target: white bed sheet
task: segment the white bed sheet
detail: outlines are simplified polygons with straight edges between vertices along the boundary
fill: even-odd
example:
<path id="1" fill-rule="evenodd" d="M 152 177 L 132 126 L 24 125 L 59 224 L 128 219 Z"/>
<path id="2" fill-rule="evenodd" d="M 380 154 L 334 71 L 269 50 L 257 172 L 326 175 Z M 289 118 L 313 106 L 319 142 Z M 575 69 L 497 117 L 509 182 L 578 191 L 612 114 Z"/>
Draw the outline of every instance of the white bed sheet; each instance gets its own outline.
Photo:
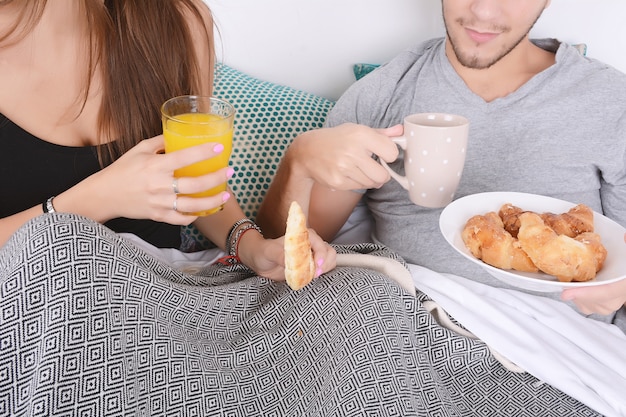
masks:
<path id="1" fill-rule="evenodd" d="M 449 314 L 493 349 L 539 379 L 556 387 L 608 417 L 626 417 L 626 335 L 615 326 L 585 318 L 563 303 L 553 300 L 516 291 L 491 287 L 459 276 L 438 273 L 416 265 L 409 265 L 416 288 L 426 293 Z"/>

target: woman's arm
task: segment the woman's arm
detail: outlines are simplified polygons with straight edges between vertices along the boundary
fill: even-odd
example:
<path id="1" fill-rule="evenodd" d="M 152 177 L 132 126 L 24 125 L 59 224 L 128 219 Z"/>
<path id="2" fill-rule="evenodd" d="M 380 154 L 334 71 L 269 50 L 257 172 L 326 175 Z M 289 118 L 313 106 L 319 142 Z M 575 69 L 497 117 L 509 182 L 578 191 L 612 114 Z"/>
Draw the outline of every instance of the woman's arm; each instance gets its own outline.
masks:
<path id="1" fill-rule="evenodd" d="M 141 142 L 113 163 L 102 170 L 88 177 L 53 199 L 54 211 L 75 213 L 103 223 L 113 218 L 122 217 L 137 219 L 149 219 L 166 223 L 184 225 L 189 224 L 197 218 L 182 214 L 183 209 L 190 211 L 198 211 L 211 209 L 223 204 L 223 195 L 199 199 L 175 195 L 172 187 L 173 173 L 175 169 L 215 156 L 214 144 L 206 144 L 163 155 L 163 137 L 161 135 Z M 179 186 L 185 193 L 193 193 L 208 189 L 226 181 L 229 171 L 225 168 L 214 173 L 198 177 L 179 179 Z M 43 213 L 42 206 L 37 206 L 0 220 L 0 245 L 3 245 L 16 230 L 27 221 Z M 180 211 L 173 210 L 173 203 L 176 198 Z"/>
<path id="2" fill-rule="evenodd" d="M 13 233 L 29 220 L 39 215 L 43 214 L 42 206 L 38 205 L 22 212 L 0 219 L 0 246 L 4 245 Z"/>

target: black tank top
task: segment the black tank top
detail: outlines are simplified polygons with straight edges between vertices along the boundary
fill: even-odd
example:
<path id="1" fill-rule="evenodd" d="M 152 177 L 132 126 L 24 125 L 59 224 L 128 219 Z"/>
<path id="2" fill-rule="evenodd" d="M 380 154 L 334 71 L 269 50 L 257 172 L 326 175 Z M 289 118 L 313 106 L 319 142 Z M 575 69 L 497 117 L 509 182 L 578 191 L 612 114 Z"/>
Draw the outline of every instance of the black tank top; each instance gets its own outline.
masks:
<path id="1" fill-rule="evenodd" d="M 49 197 L 63 192 L 100 169 L 95 146 L 80 147 L 70 147 L 49 143 L 30 134 L 0 113 L 0 219 L 42 203 Z M 164 248 L 180 248 L 180 226 L 171 225 L 152 221 L 118 218 L 108 221 L 105 225 L 115 231 L 133 233 L 156 246 Z"/>

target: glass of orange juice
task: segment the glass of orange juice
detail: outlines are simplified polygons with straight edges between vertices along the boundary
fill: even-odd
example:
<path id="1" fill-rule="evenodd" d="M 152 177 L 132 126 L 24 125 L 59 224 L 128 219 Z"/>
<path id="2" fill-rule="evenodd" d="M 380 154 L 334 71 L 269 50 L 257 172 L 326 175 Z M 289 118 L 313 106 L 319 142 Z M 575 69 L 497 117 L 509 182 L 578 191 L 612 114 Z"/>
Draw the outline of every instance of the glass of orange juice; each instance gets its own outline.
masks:
<path id="1" fill-rule="evenodd" d="M 216 171 L 227 166 L 232 148 L 232 144 L 235 110 L 231 104 L 224 100 L 213 97 L 188 95 L 171 98 L 162 105 L 161 109 L 165 147 L 165 153 L 172 152 L 204 143 L 221 143 L 224 147 L 224 151 L 216 156 L 179 169 L 174 172 L 174 177 L 195 177 Z M 200 197 L 212 196 L 227 190 L 227 182 L 215 187 L 195 194 L 180 194 L 185 196 Z M 184 213 L 199 216 L 205 216 L 220 211 L 223 205 L 214 209 L 195 213 Z"/>

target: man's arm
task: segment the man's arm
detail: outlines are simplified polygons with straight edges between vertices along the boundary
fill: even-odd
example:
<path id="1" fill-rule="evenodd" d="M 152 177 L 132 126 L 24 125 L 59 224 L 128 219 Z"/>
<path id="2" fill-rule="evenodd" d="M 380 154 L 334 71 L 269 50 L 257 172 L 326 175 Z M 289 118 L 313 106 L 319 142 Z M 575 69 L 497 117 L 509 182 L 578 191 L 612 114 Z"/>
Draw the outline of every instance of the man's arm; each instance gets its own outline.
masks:
<path id="1" fill-rule="evenodd" d="M 270 187 L 264 197 L 256 217 L 256 222 L 261 228 L 265 237 L 274 238 L 284 235 L 286 226 L 286 221 L 289 207 L 292 201 L 297 201 L 300 205 L 307 216 L 311 190 L 314 183 L 312 179 L 301 175 L 297 166 L 297 161 L 290 148 L 285 154 L 273 179 Z"/>
<path id="2" fill-rule="evenodd" d="M 331 242 L 336 236 L 339 231 L 346 222 L 363 195 L 363 194 L 353 191 L 334 191 L 318 184 L 314 184 L 311 194 L 311 199 L 309 205 L 309 226 L 315 230 L 326 241 Z"/>
<path id="3" fill-rule="evenodd" d="M 298 169 L 293 166 L 295 162 L 287 152 L 259 209 L 256 220 L 266 237 L 275 237 L 282 236 L 285 232 L 287 214 L 291 201 L 298 201 L 307 217 L 309 227 L 313 228 L 325 241 L 331 241 L 346 221 L 363 194 L 350 191 L 335 191 L 315 183 L 312 179 L 300 176 Z"/>
<path id="4" fill-rule="evenodd" d="M 376 155 L 389 162 L 394 161 L 398 154 L 397 146 L 388 138 L 402 133 L 402 126 L 379 130 L 356 124 L 344 124 L 336 127 L 313 130 L 300 135 L 294 140 L 283 158 L 270 188 L 264 198 L 256 219 L 267 237 L 281 236 L 284 232 L 288 209 L 291 201 L 297 201 L 306 213 L 310 226 L 327 241 L 331 241 L 343 225 L 363 194 L 352 191 L 379 187 L 390 179 L 389 174 L 371 155 Z"/>

